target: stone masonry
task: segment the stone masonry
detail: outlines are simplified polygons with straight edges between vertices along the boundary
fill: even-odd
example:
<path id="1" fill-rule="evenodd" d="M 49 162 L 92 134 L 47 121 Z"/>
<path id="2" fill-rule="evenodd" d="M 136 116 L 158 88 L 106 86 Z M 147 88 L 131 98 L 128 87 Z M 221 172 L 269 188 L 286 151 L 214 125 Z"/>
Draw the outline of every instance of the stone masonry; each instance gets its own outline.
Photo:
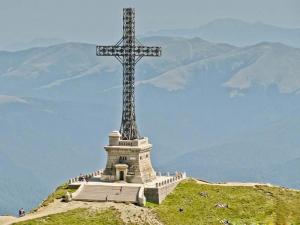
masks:
<path id="1" fill-rule="evenodd" d="M 150 182 L 154 180 L 156 176 L 151 163 L 150 154 L 152 146 L 149 142 L 147 136 L 140 139 L 130 140 L 121 140 L 121 134 L 117 131 L 113 131 L 109 136 L 109 145 L 104 147 L 107 152 L 107 162 L 106 167 L 102 175 L 102 180 L 111 182 L 118 181 L 125 181 L 129 183 L 145 183 Z"/>

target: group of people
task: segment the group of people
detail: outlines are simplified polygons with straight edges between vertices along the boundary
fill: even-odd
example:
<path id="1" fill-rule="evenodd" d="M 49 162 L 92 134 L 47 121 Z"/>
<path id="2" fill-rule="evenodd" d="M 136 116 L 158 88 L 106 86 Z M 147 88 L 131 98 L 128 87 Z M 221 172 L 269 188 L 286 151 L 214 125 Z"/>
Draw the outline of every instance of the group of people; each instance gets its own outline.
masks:
<path id="1" fill-rule="evenodd" d="M 86 181 L 86 179 L 84 175 L 82 174 L 81 173 L 78 180 L 81 181 Z"/>
<path id="2" fill-rule="evenodd" d="M 21 217 L 25 216 L 25 211 L 22 207 L 20 210 L 19 208 L 19 217 Z"/>

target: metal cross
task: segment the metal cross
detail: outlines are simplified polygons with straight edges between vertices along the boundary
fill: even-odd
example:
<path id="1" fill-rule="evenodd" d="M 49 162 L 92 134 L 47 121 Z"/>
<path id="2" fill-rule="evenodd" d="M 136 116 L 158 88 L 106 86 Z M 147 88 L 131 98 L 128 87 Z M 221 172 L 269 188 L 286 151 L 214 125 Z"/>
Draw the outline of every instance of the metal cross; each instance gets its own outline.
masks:
<path id="1" fill-rule="evenodd" d="M 147 56 L 161 56 L 161 47 L 153 47 L 143 46 L 135 37 L 135 10 L 132 8 L 123 8 L 123 36 L 117 44 L 112 46 L 96 46 L 96 52 L 97 56 L 115 56 L 118 60 L 123 66 L 123 103 L 122 120 L 120 130 L 121 135 L 123 140 L 132 140 L 140 138 L 136 122 L 135 109 L 135 65 L 142 57 Z"/>

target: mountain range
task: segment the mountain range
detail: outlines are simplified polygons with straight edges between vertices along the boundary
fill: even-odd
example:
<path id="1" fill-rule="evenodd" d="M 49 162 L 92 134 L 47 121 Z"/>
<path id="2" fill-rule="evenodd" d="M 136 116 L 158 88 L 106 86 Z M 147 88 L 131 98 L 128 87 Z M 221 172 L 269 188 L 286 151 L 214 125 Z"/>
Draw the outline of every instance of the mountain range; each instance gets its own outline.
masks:
<path id="1" fill-rule="evenodd" d="M 148 32 L 143 36 L 172 36 L 190 38 L 196 37 L 200 37 L 206 40 L 213 42 L 222 43 L 226 43 L 238 46 L 242 46 L 253 45 L 263 41 L 272 42 L 278 42 L 292 46 L 296 47 L 300 47 L 300 28 L 285 28 L 267 24 L 260 22 L 251 23 L 236 19 L 228 18 L 223 18 L 214 20 L 204 25 L 194 28 L 172 29 L 166 29 L 155 31 Z"/>
<path id="2" fill-rule="evenodd" d="M 164 37 L 143 37 L 142 42 L 147 45 L 163 46 L 163 56 L 159 58 L 145 58 L 137 64 L 136 75 L 136 101 L 137 121 L 141 134 L 149 137 L 153 146 L 152 159 L 156 170 L 184 170 L 195 177 L 212 181 L 227 181 L 231 180 L 270 182 L 289 187 L 300 188 L 299 148 L 300 112 L 299 98 L 300 82 L 300 49 L 278 43 L 264 42 L 240 48 L 229 44 L 218 44 L 206 41 L 200 38 Z M 46 47 L 39 47 L 14 52 L 0 51 L 0 132 L 1 136 L 0 145 L 0 191 L 1 195 L 0 214 L 13 213 L 20 207 L 31 208 L 59 184 L 80 173 L 94 171 L 105 166 L 106 157 L 103 147 L 107 142 L 108 133 L 119 128 L 121 118 L 122 66 L 113 58 L 95 56 L 95 45 L 83 43 L 65 43 Z"/>

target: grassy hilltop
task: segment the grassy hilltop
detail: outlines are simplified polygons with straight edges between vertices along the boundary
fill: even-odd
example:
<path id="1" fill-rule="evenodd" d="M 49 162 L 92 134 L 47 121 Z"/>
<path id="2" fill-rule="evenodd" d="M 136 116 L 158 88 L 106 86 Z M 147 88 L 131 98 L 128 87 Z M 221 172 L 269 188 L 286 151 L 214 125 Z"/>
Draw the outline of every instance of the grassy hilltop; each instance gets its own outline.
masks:
<path id="1" fill-rule="evenodd" d="M 280 225 L 291 224 L 300 224 L 300 192 L 274 187 L 263 186 L 247 187 L 239 187 L 204 185 L 198 184 L 194 181 L 185 181 L 178 186 L 175 192 L 170 195 L 161 205 L 154 208 L 162 222 L 166 224 L 220 224 L 220 221 L 227 221 L 231 224 L 276 224 Z M 221 208 L 216 205 L 228 205 L 228 208 Z M 179 212 L 178 207 L 183 208 L 183 212 Z"/>
<path id="2" fill-rule="evenodd" d="M 163 203 L 159 205 L 148 203 L 147 207 L 150 213 L 154 215 L 162 224 L 171 225 L 185 225 L 234 224 L 243 224 L 290 225 L 296 225 L 300 224 L 300 191 L 295 191 L 277 187 L 273 187 L 258 185 L 252 187 L 242 186 L 224 186 L 200 184 L 193 180 L 187 180 L 180 183 L 172 194 L 169 195 Z M 135 224 L 150 224 L 142 220 L 138 223 L 124 222 L 121 217 L 121 213 L 116 209 L 110 208 L 98 210 L 86 208 L 80 208 L 61 213 L 52 215 L 28 221 L 16 223 L 16 225 L 69 225 L 79 225 L 86 224 L 90 225 Z"/>

